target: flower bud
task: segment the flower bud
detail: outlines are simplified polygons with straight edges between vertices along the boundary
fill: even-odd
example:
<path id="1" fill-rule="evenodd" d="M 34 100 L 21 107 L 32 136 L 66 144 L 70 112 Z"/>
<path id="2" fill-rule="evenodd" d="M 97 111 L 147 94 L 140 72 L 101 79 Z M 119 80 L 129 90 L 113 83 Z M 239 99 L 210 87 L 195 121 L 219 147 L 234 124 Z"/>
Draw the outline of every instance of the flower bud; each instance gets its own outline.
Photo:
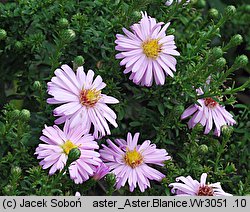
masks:
<path id="1" fill-rule="evenodd" d="M 170 28 L 168 31 L 168 34 L 174 34 L 175 33 L 175 29 L 174 28 Z"/>
<path id="2" fill-rule="evenodd" d="M 22 172 L 21 168 L 19 166 L 15 166 L 11 168 L 11 174 L 15 176 L 20 176 Z"/>
<path id="3" fill-rule="evenodd" d="M 76 36 L 75 32 L 71 29 L 66 29 L 68 30 L 64 30 L 62 35 L 64 40 L 68 42 L 71 42 L 73 39 L 74 41 L 74 39 Z"/>
<path id="4" fill-rule="evenodd" d="M 16 109 L 11 112 L 11 117 L 12 115 L 13 119 L 19 119 L 20 115 L 20 110 Z"/>
<path id="5" fill-rule="evenodd" d="M 196 125 L 193 129 L 197 132 L 201 132 L 203 129 L 203 125 L 202 125 L 200 123 L 196 124 Z"/>
<path id="6" fill-rule="evenodd" d="M 215 61 L 215 66 L 219 68 L 223 68 L 226 64 L 227 62 L 225 58 L 222 57 L 218 59 Z"/>
<path id="7" fill-rule="evenodd" d="M 206 1 L 204 0 L 198 0 L 196 4 L 198 8 L 204 8 L 206 5 Z"/>
<path id="8" fill-rule="evenodd" d="M 217 59 L 218 58 L 220 58 L 223 54 L 223 52 L 221 48 L 220 47 L 216 47 L 212 49 L 212 56 Z"/>
<path id="9" fill-rule="evenodd" d="M 73 61 L 75 66 L 78 67 L 83 65 L 85 61 L 83 57 L 82 56 L 79 56 L 75 57 L 74 61 Z"/>
<path id="10" fill-rule="evenodd" d="M 243 67 L 247 65 L 248 63 L 248 57 L 245 55 L 241 55 L 237 57 L 235 61 L 235 65 L 237 65 L 239 67 Z"/>
<path id="11" fill-rule="evenodd" d="M 112 186 L 110 187 L 114 186 L 115 182 L 116 184 L 116 178 L 114 174 L 115 173 L 110 173 L 106 175 L 106 180 L 109 186 Z"/>
<path id="12" fill-rule="evenodd" d="M 40 90 L 41 88 L 41 83 L 39 81 L 35 81 L 33 84 L 34 91 L 35 90 Z"/>
<path id="13" fill-rule="evenodd" d="M 5 40 L 7 36 L 7 32 L 3 29 L 0 29 L 0 40 Z"/>
<path id="14" fill-rule="evenodd" d="M 233 131 L 233 127 L 227 125 L 223 125 L 221 131 L 222 129 L 222 135 L 228 137 L 230 137 Z"/>
<path id="15" fill-rule="evenodd" d="M 26 109 L 22 109 L 20 113 L 20 117 L 23 121 L 27 121 L 26 122 L 30 120 L 30 115 L 31 117 L 30 112 L 30 111 Z"/>
<path id="16" fill-rule="evenodd" d="M 138 11 L 134 11 L 132 14 L 133 17 L 137 19 L 141 19 L 141 15 L 142 16 L 140 12 Z"/>
<path id="17" fill-rule="evenodd" d="M 235 6 L 231 5 L 227 6 L 225 10 L 225 14 L 227 17 L 231 17 L 236 13 L 236 9 Z"/>
<path id="18" fill-rule="evenodd" d="M 65 18 L 60 18 L 58 22 L 59 27 L 64 28 L 68 27 L 69 23 L 69 21 Z"/>
<path id="19" fill-rule="evenodd" d="M 69 151 L 67 164 L 70 164 L 80 158 L 81 154 L 81 151 L 76 147 L 77 148 L 73 148 Z"/>
<path id="20" fill-rule="evenodd" d="M 20 41 L 16 41 L 14 44 L 14 48 L 17 50 L 22 50 L 23 48 L 23 43 Z"/>
<path id="21" fill-rule="evenodd" d="M 207 153 L 208 151 L 208 146 L 204 144 L 203 144 L 199 146 L 199 149 L 201 153 Z"/>
<path id="22" fill-rule="evenodd" d="M 229 43 L 233 46 L 237 46 L 241 44 L 243 41 L 243 37 L 239 34 L 235 34 L 237 35 L 234 35 L 231 39 Z"/>
<path id="23" fill-rule="evenodd" d="M 218 10 L 214 8 L 211 8 L 208 13 L 209 17 L 212 19 L 217 19 L 219 15 L 219 14 Z"/>

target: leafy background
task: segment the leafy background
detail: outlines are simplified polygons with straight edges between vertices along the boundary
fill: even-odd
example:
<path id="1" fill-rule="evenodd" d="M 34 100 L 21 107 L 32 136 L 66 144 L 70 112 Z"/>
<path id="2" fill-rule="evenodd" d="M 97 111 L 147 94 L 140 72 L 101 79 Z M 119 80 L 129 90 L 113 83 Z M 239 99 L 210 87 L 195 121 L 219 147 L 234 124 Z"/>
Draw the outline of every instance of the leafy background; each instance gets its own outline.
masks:
<path id="1" fill-rule="evenodd" d="M 221 182 L 224 191 L 237 195 L 246 195 L 250 194 L 249 152 L 250 148 L 249 89 L 245 89 L 249 83 L 250 63 L 243 67 L 237 64 L 237 58 L 242 54 L 250 56 L 250 4 L 246 1 L 213 1 L 195 0 L 186 6 L 176 4 L 168 7 L 160 0 L 85 0 L 81 1 L 67 0 L 20 0 L 16 1 L 0 1 L 0 26 L 7 34 L 0 31 L 0 168 L 0 195 L 74 195 L 77 190 L 83 195 L 170 195 L 169 183 L 174 182 L 176 177 L 190 175 L 198 180 L 202 172 L 208 172 L 208 182 Z M 112 130 L 112 134 L 109 138 L 125 137 L 128 131 L 133 133 L 140 132 L 140 142 L 148 138 L 160 148 L 165 148 L 173 159 L 162 168 L 157 168 L 167 176 L 161 183 L 151 182 L 151 188 L 142 193 L 138 190 L 131 194 L 126 186 L 118 191 L 114 189 L 114 177 L 110 175 L 98 182 L 90 180 L 81 185 L 75 185 L 66 174 L 59 179 L 57 175 L 49 176 L 47 170 L 42 170 L 34 155 L 44 124 L 53 125 L 54 118 L 52 114 L 53 106 L 47 104 L 46 84 L 53 75 L 54 70 L 62 64 L 67 64 L 75 68 L 81 62 L 77 56 L 83 56 L 85 70 L 92 69 L 101 76 L 107 85 L 103 92 L 119 99 L 120 103 L 112 107 L 118 115 L 118 128 Z M 181 56 L 177 58 L 177 72 L 174 78 L 168 77 L 164 86 L 141 87 L 134 84 L 122 73 L 123 69 L 115 58 L 115 35 L 122 32 L 122 27 L 128 27 L 141 19 L 140 11 L 145 11 L 160 22 L 172 21 L 167 33 L 175 35 L 175 40 Z M 186 120 L 181 122 L 180 117 L 184 109 L 198 100 L 194 89 L 204 85 L 208 75 L 212 76 L 211 89 L 204 95 L 221 96 L 224 92 L 222 104 L 235 116 L 238 125 L 224 130 L 220 139 L 211 134 L 203 136 L 203 130 L 199 125 L 192 131 L 187 128 Z M 238 9 L 233 16 L 226 10 L 229 3 Z M 234 72 L 228 76 L 226 81 L 219 81 L 232 66 Z M 243 38 L 242 42 L 232 42 L 232 37 L 239 33 Z M 105 143 L 106 137 L 97 142 Z"/>

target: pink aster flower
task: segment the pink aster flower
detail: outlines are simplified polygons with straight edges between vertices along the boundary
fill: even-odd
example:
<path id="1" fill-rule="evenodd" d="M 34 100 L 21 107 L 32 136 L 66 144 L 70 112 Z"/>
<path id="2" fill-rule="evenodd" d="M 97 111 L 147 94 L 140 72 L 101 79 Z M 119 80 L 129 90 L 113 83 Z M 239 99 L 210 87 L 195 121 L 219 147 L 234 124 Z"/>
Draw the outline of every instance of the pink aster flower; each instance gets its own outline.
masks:
<path id="1" fill-rule="evenodd" d="M 143 86 L 151 86 L 153 82 L 153 77 L 157 85 L 162 85 L 165 83 L 165 79 L 166 75 L 174 76 L 172 71 L 176 71 L 175 67 L 177 62 L 175 58 L 171 55 L 180 56 L 179 52 L 175 50 L 177 48 L 175 44 L 173 35 L 166 35 L 166 31 L 170 23 L 167 23 L 164 27 L 160 27 L 165 23 L 162 22 L 156 23 L 156 19 L 148 16 L 146 12 L 143 14 L 142 12 L 142 18 L 140 22 L 132 25 L 131 28 L 132 32 L 128 31 L 127 29 L 123 28 L 125 35 L 117 34 L 116 36 L 117 38 L 115 42 L 117 45 L 115 49 L 122 52 L 116 55 L 116 59 L 123 59 L 120 63 L 121 66 L 125 65 L 126 69 L 124 71 L 125 74 L 131 72 L 129 79 L 133 81 L 135 84 L 139 84 Z"/>
<path id="2" fill-rule="evenodd" d="M 56 125 L 47 127 L 45 124 L 45 129 L 42 130 L 43 134 L 40 138 L 41 141 L 45 142 L 45 144 L 40 144 L 36 149 L 35 153 L 38 159 L 42 159 L 39 164 L 45 169 L 50 168 L 49 173 L 50 175 L 54 174 L 57 170 L 61 171 L 66 164 L 70 150 L 74 148 L 78 148 L 80 150 L 81 154 L 80 158 L 70 164 L 69 169 L 70 177 L 77 183 L 81 183 L 86 180 L 95 173 L 97 167 L 101 161 L 99 157 L 99 153 L 94 151 L 94 150 L 99 148 L 98 144 L 93 140 L 94 138 L 89 134 L 83 135 L 84 131 L 81 127 L 71 128 L 68 121 L 66 121 L 64 126 L 63 131 Z"/>
<path id="3" fill-rule="evenodd" d="M 137 144 L 139 136 L 139 133 L 136 133 L 133 138 L 130 132 L 127 136 L 127 141 L 120 139 L 115 139 L 115 143 L 108 139 L 107 142 L 109 146 L 103 145 L 103 149 L 100 150 L 101 157 L 106 164 L 110 167 L 111 171 L 116 175 L 116 188 L 119 189 L 128 181 L 129 187 L 131 192 L 137 187 L 137 183 L 142 193 L 148 187 L 150 187 L 150 183 L 149 180 L 153 180 L 160 181 L 165 177 L 162 173 L 151 167 L 147 164 L 153 164 L 163 166 L 165 161 L 170 159 L 170 156 L 167 156 L 167 153 L 165 149 L 157 149 L 155 145 L 148 140 L 145 141 L 140 145 Z"/>
<path id="4" fill-rule="evenodd" d="M 96 170 L 96 171 L 93 176 L 94 181 L 95 180 L 99 180 L 101 179 L 108 174 L 110 170 L 109 169 L 109 168 L 106 164 L 102 163 L 100 163 Z"/>
<path id="5" fill-rule="evenodd" d="M 102 94 L 101 91 L 106 85 L 102 80 L 102 78 L 98 75 L 94 80 L 94 72 L 91 70 L 89 70 L 86 75 L 82 66 L 77 68 L 76 73 L 67 65 L 62 65 L 60 69 L 55 69 L 55 75 L 48 84 L 48 93 L 54 97 L 52 98 L 48 98 L 47 102 L 50 104 L 62 104 L 62 105 L 54 109 L 54 116 L 60 116 L 60 118 L 56 119 L 54 123 L 59 124 L 63 123 L 68 118 L 72 127 L 78 125 L 82 125 L 86 129 L 88 134 L 93 124 L 94 130 L 93 134 L 95 138 L 111 134 L 107 121 L 111 123 L 115 127 L 117 127 L 116 119 L 116 115 L 113 110 L 108 107 L 107 104 L 115 104 L 119 102 L 118 100 L 113 97 Z"/>
<path id="6" fill-rule="evenodd" d="M 206 184 L 207 173 L 202 173 L 199 183 L 197 180 L 193 180 L 191 176 L 183 177 L 183 176 L 176 178 L 177 183 L 172 183 L 168 186 L 173 187 L 171 191 L 172 191 L 173 194 L 176 194 L 176 196 L 232 196 L 231 194 L 224 192 L 219 182 L 211 184 Z"/>
<path id="7" fill-rule="evenodd" d="M 199 99 L 198 101 L 200 105 L 195 104 L 190 106 L 185 110 L 181 116 L 181 119 L 184 119 L 188 117 L 193 115 L 193 117 L 189 120 L 188 125 L 189 128 L 194 128 L 196 124 L 200 123 L 203 126 L 205 126 L 205 129 L 204 134 L 208 134 L 212 129 L 213 127 L 213 123 L 215 124 L 215 128 L 214 133 L 216 136 L 220 136 L 221 132 L 221 127 L 224 125 L 232 125 L 236 124 L 236 121 L 234 120 L 232 115 L 222 106 L 212 98 L 208 97 L 209 98 Z M 203 92 L 201 89 L 197 89 L 197 91 L 199 95 L 203 94 Z"/>

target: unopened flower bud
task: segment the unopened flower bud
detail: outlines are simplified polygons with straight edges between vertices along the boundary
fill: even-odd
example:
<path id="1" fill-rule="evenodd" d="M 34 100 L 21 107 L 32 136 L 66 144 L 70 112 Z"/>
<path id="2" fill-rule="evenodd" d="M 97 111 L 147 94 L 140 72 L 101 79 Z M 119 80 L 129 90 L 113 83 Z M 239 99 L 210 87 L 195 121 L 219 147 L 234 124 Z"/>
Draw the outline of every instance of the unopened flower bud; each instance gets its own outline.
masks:
<path id="1" fill-rule="evenodd" d="M 236 9 L 235 6 L 231 5 L 227 6 L 225 10 L 225 14 L 227 17 L 231 17 L 236 13 Z"/>
<path id="2" fill-rule="evenodd" d="M 237 65 L 239 67 L 243 67 L 247 65 L 248 63 L 248 57 L 245 55 L 241 55 L 237 57 L 235 61 L 235 65 Z"/>
<path id="3" fill-rule="evenodd" d="M 206 1 L 204 0 L 198 0 L 196 4 L 198 8 L 204 8 L 206 5 Z"/>
<path id="4" fill-rule="evenodd" d="M 174 34 L 175 33 L 175 29 L 174 28 L 170 28 L 168 31 L 168 34 Z"/>
<path id="5" fill-rule="evenodd" d="M 213 8 L 211 8 L 208 13 L 210 18 L 215 19 L 217 19 L 219 15 L 219 13 L 217 9 Z"/>
<path id="6" fill-rule="evenodd" d="M 116 182 L 116 178 L 114 174 L 112 173 L 110 173 L 106 175 L 106 180 L 109 185 L 109 186 L 113 186 Z"/>
<path id="7" fill-rule="evenodd" d="M 74 39 L 76 36 L 75 32 L 71 29 L 66 29 L 68 30 L 64 30 L 63 33 L 63 39 L 65 39 L 65 41 L 71 42 L 73 39 L 74 41 Z"/>
<path id="8" fill-rule="evenodd" d="M 3 29 L 0 29 L 0 40 L 5 40 L 7 36 L 7 32 Z"/>
<path id="9" fill-rule="evenodd" d="M 22 50 L 23 48 L 23 43 L 20 41 L 16 41 L 14 44 L 14 48 L 17 50 Z"/>
<path id="10" fill-rule="evenodd" d="M 26 121 L 26 122 L 30 120 L 30 115 L 31 117 L 30 111 L 26 109 L 22 109 L 20 113 L 20 118 L 25 121 Z"/>
<path id="11" fill-rule="evenodd" d="M 20 115 L 20 110 L 16 109 L 12 111 L 11 114 L 14 120 L 15 119 L 19 119 Z"/>
<path id="12" fill-rule="evenodd" d="M 76 147 L 77 148 L 72 148 L 69 152 L 68 156 L 68 160 L 67 163 L 70 164 L 80 158 L 81 154 L 81 151 Z"/>
<path id="13" fill-rule="evenodd" d="M 222 130 L 222 134 L 227 137 L 230 137 L 233 131 L 233 127 L 227 125 L 223 125 L 221 129 Z"/>
<path id="14" fill-rule="evenodd" d="M 212 49 L 212 56 L 217 59 L 218 58 L 220 58 L 223 54 L 223 52 L 221 48 L 220 47 L 216 47 Z"/>
<path id="15" fill-rule="evenodd" d="M 243 37 L 239 34 L 235 34 L 237 35 L 234 35 L 231 39 L 229 43 L 233 46 L 237 46 L 241 44 L 243 41 Z"/>
<path id="16" fill-rule="evenodd" d="M 69 25 L 69 21 L 65 18 L 60 18 L 58 22 L 58 24 L 61 28 L 65 28 Z"/>
<path id="17" fill-rule="evenodd" d="M 219 68 L 223 68 L 226 64 L 227 62 L 225 58 L 222 57 L 218 59 L 215 61 L 215 66 Z"/>
<path id="18" fill-rule="evenodd" d="M 140 12 L 138 11 L 134 11 L 132 14 L 133 17 L 137 19 L 141 19 L 141 15 L 142 16 Z"/>
<path id="19" fill-rule="evenodd" d="M 208 151 L 208 146 L 204 144 L 203 144 L 199 146 L 199 149 L 201 153 L 207 153 Z"/>
<path id="20" fill-rule="evenodd" d="M 73 61 L 76 67 L 77 66 L 78 67 L 83 65 L 85 61 L 83 57 L 82 56 L 78 56 L 76 57 L 75 57 L 74 61 Z"/>
<path id="21" fill-rule="evenodd" d="M 41 83 L 39 81 L 35 81 L 33 84 L 33 88 L 36 90 L 42 89 L 41 88 Z"/>
<path id="22" fill-rule="evenodd" d="M 194 128 L 195 131 L 198 132 L 202 131 L 203 129 L 203 125 L 202 125 L 199 123 L 197 124 L 196 125 Z"/>
<path id="23" fill-rule="evenodd" d="M 12 166 L 11 173 L 11 174 L 16 176 L 20 176 L 22 172 L 21 168 L 18 166 L 14 166 L 13 168 Z"/>

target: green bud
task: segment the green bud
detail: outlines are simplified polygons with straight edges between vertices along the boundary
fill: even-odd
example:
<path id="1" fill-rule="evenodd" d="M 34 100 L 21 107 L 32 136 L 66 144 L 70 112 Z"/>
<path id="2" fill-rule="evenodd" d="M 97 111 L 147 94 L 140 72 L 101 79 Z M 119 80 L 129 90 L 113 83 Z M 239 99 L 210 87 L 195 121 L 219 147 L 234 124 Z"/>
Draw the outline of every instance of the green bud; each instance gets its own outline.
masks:
<path id="1" fill-rule="evenodd" d="M 4 193 L 11 196 L 12 193 L 14 189 L 12 185 L 9 184 L 5 186 L 4 189 Z"/>
<path id="2" fill-rule="evenodd" d="M 204 144 L 203 144 L 199 146 L 199 149 L 201 153 L 207 153 L 208 151 L 208 146 Z"/>
<path id="3" fill-rule="evenodd" d="M 223 54 L 223 52 L 221 48 L 220 47 L 216 47 L 212 49 L 212 56 L 217 59 L 218 58 L 220 58 Z"/>
<path id="4" fill-rule="evenodd" d="M 116 177 L 115 177 L 114 173 L 110 173 L 106 175 L 106 180 L 109 185 L 109 186 L 113 186 L 114 185 L 116 181 Z"/>
<path id="5" fill-rule="evenodd" d="M 219 15 L 219 14 L 218 10 L 214 8 L 211 8 L 208 13 L 209 17 L 212 19 L 217 19 Z"/>
<path id="6" fill-rule="evenodd" d="M 236 13 L 236 9 L 235 6 L 231 5 L 227 6 L 225 10 L 225 14 L 227 17 L 231 17 Z"/>
<path id="7" fill-rule="evenodd" d="M 221 129 L 222 130 L 222 134 L 223 136 L 230 137 L 233 131 L 233 127 L 227 125 L 223 125 Z"/>
<path id="8" fill-rule="evenodd" d="M 20 115 L 20 110 L 16 109 L 11 112 L 11 117 L 12 115 L 13 119 L 19 119 Z"/>
<path id="9" fill-rule="evenodd" d="M 41 88 L 41 83 L 39 81 L 35 81 L 33 84 L 33 88 L 36 90 L 40 90 Z"/>
<path id="10" fill-rule="evenodd" d="M 229 174 L 229 173 L 233 173 L 233 172 L 237 171 L 237 170 L 234 164 L 232 163 L 228 163 L 225 169 L 225 172 Z"/>
<path id="11" fill-rule="evenodd" d="M 7 36 L 7 32 L 3 29 L 0 29 L 0 40 L 5 40 Z"/>
<path id="12" fill-rule="evenodd" d="M 234 35 L 231 39 L 229 43 L 233 46 L 237 46 L 241 44 L 243 41 L 243 37 L 239 34 L 235 34 L 237 35 Z"/>
<path id="13" fill-rule="evenodd" d="M 71 29 L 67 29 L 63 31 L 63 35 L 62 35 L 64 40 L 70 42 L 73 40 L 74 40 L 74 39 L 76 36 L 75 32 Z"/>
<path id="14" fill-rule="evenodd" d="M 23 43 L 20 41 L 16 41 L 14 44 L 14 48 L 17 50 L 22 50 L 23 48 Z"/>
<path id="15" fill-rule="evenodd" d="M 74 61 L 73 61 L 76 66 L 78 67 L 83 65 L 84 63 L 85 62 L 83 57 L 82 56 L 78 56 L 76 57 L 75 57 Z"/>
<path id="16" fill-rule="evenodd" d="M 80 158 L 81 154 L 81 151 L 76 147 L 77 148 L 73 148 L 69 151 L 67 164 L 70 164 Z"/>
<path id="17" fill-rule="evenodd" d="M 215 66 L 219 68 L 223 68 L 226 64 L 227 62 L 225 58 L 222 57 L 218 59 L 215 61 Z"/>
<path id="18" fill-rule="evenodd" d="M 27 122 L 28 121 L 30 120 L 30 115 L 31 117 L 30 112 L 30 111 L 26 109 L 22 109 L 20 115 L 20 116 L 22 120 Z"/>
<path id="19" fill-rule="evenodd" d="M 11 174 L 16 176 L 20 176 L 22 172 L 21 168 L 18 166 L 14 166 L 13 168 L 12 166 L 11 173 Z"/>
<path id="20" fill-rule="evenodd" d="M 175 33 L 175 29 L 174 28 L 170 28 L 168 31 L 168 34 L 174 34 Z"/>
<path id="21" fill-rule="evenodd" d="M 59 27 L 64 28 L 68 27 L 69 23 L 69 21 L 65 18 L 60 18 L 58 22 Z"/>
<path id="22" fill-rule="evenodd" d="M 241 55 L 237 57 L 235 61 L 235 65 L 237 65 L 239 67 L 243 67 L 247 65 L 248 63 L 248 57 L 245 55 Z"/>
<path id="23" fill-rule="evenodd" d="M 206 5 L 206 1 L 204 0 L 198 0 L 196 4 L 198 8 L 204 8 Z"/>
<path id="24" fill-rule="evenodd" d="M 137 19 L 141 19 L 142 16 L 140 12 L 138 11 L 134 11 L 132 14 L 133 17 Z"/>

